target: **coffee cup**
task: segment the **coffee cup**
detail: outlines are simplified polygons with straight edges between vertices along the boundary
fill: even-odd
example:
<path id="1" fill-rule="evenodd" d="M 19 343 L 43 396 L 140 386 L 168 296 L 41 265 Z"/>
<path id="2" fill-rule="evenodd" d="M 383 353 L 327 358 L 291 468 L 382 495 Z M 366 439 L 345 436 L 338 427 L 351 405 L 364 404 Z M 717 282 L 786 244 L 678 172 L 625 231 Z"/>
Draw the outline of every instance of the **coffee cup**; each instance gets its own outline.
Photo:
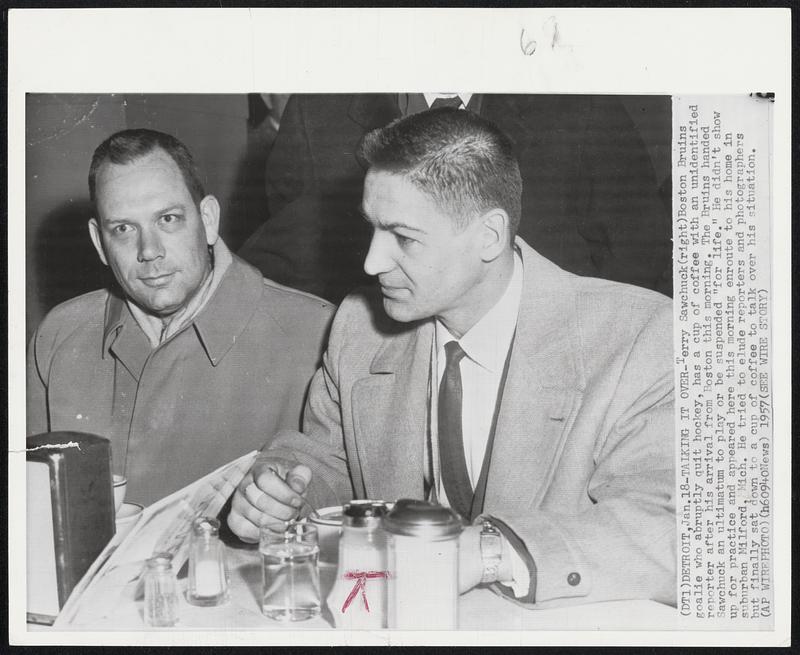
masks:
<path id="1" fill-rule="evenodd" d="M 333 506 L 320 509 L 317 514 L 312 514 L 307 517 L 308 521 L 317 527 L 319 551 L 319 562 L 329 564 L 336 564 L 338 561 L 338 549 L 342 523 L 342 506 Z"/>
<path id="2" fill-rule="evenodd" d="M 136 503 L 123 503 L 117 513 L 115 522 L 116 526 L 116 534 L 123 537 L 133 528 L 143 511 L 143 506 Z"/>
<path id="3" fill-rule="evenodd" d="M 113 474 L 113 487 L 114 499 L 115 513 L 118 513 L 123 504 L 126 493 L 127 483 L 127 479 L 125 476 L 118 474 Z"/>

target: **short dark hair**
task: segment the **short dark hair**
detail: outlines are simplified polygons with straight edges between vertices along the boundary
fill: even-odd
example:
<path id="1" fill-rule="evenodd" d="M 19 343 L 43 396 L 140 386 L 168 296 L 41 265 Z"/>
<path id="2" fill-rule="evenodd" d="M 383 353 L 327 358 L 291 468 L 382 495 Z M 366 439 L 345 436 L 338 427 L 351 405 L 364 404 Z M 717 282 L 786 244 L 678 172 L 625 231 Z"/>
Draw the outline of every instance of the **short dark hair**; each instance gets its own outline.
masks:
<path id="1" fill-rule="evenodd" d="M 119 165 L 128 164 L 159 149 L 169 155 L 178 167 L 193 200 L 198 206 L 206 194 L 195 162 L 187 147 L 176 138 L 168 134 L 144 128 L 119 131 L 113 134 L 96 148 L 91 162 L 88 179 L 91 202 L 96 206 L 96 179 L 98 171 L 104 163 L 109 162 Z"/>
<path id="2" fill-rule="evenodd" d="M 441 108 L 418 113 L 394 121 L 386 126 L 367 133 L 360 143 L 357 156 L 366 167 L 404 175 L 419 189 L 434 199 L 443 211 L 451 215 L 459 227 L 463 227 L 476 215 L 495 207 L 505 210 L 509 217 L 512 238 L 516 233 L 521 213 L 522 179 L 512 143 L 494 124 L 469 111 L 452 108 Z"/>

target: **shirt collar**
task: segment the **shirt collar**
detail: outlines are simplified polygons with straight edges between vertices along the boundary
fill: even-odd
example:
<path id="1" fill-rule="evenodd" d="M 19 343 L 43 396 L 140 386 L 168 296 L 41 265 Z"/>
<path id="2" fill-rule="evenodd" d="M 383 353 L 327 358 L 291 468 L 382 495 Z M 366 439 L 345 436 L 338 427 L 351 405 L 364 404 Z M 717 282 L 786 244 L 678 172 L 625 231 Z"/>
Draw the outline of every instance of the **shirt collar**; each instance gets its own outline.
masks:
<path id="1" fill-rule="evenodd" d="M 215 268 L 220 261 L 227 262 L 216 281 L 215 288 L 210 290 L 203 306 L 197 309 L 190 321 L 212 365 L 217 365 L 244 329 L 256 307 L 262 292 L 263 280 L 259 272 L 232 255 L 220 238 L 214 246 Z M 144 339 L 144 333 L 134 318 L 125 299 L 116 294 L 110 294 L 106 307 L 103 347 L 103 355 L 113 347 L 116 354 L 123 342 Z"/>
<path id="2" fill-rule="evenodd" d="M 459 93 L 422 93 L 429 108 L 437 98 L 452 98 L 457 96 L 461 99 L 463 107 L 466 109 L 473 94 L 461 92 Z"/>
<path id="3" fill-rule="evenodd" d="M 187 326 L 200 312 L 214 293 L 232 260 L 231 254 L 222 240 L 218 239 L 213 248 L 213 267 L 210 274 L 184 308 L 173 315 L 165 330 L 162 320 L 146 312 L 133 303 L 130 299 L 126 300 L 130 312 L 154 349 Z"/>
<path id="4" fill-rule="evenodd" d="M 490 372 L 498 372 L 502 370 L 516 326 L 523 285 L 523 265 L 520 255 L 515 251 L 513 273 L 505 292 L 493 307 L 466 333 L 458 341 L 468 358 Z M 436 329 L 437 351 L 442 351 L 447 342 L 455 339 L 441 321 L 436 319 Z"/>
<path id="5" fill-rule="evenodd" d="M 481 113 L 484 95 L 479 93 L 445 94 L 399 93 L 396 97 L 396 108 L 402 117 L 428 110 L 436 95 L 458 95 L 462 101 L 464 107 L 473 112 L 479 114 Z M 430 99 L 430 104 L 427 99 L 426 94 Z M 388 120 L 379 125 L 384 125 Z"/>

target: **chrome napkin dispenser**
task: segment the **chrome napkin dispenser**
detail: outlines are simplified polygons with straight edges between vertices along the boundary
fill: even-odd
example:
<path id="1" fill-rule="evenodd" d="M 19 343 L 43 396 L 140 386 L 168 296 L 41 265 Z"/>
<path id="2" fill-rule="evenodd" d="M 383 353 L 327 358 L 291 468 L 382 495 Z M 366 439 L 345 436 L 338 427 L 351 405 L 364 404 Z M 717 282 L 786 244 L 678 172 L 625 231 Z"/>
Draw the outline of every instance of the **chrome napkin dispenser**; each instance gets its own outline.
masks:
<path id="1" fill-rule="evenodd" d="M 111 450 L 109 440 L 96 435 L 76 432 L 50 432 L 28 438 L 26 464 L 27 508 L 27 617 L 29 622 L 52 624 L 73 589 L 115 533 L 115 518 L 111 468 Z"/>

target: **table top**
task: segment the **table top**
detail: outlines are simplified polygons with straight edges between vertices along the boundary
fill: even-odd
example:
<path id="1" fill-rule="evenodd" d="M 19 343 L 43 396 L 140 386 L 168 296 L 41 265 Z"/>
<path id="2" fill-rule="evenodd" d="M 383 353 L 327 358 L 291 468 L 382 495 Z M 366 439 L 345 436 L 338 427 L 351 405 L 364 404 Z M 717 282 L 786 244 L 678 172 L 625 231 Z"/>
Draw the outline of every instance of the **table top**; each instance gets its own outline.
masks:
<path id="1" fill-rule="evenodd" d="M 678 613 L 675 608 L 651 601 L 619 601 L 546 609 L 531 609 L 519 606 L 485 588 L 477 588 L 461 596 L 459 600 L 459 629 L 475 630 L 669 630 L 678 627 Z M 231 585 L 231 601 L 217 607 L 199 607 L 191 605 L 181 595 L 179 630 L 251 631 L 262 630 L 332 630 L 333 620 L 324 603 L 324 599 L 333 584 L 336 568 L 329 564 L 320 564 L 320 582 L 323 599 L 322 616 L 299 622 L 280 622 L 265 617 L 260 611 L 261 577 L 261 561 L 257 546 L 238 543 L 227 545 Z M 70 630 L 104 631 L 153 630 L 143 623 L 142 603 L 128 590 L 117 603 L 81 612 L 81 620 L 71 625 Z M 178 581 L 181 589 L 185 588 L 186 581 L 184 577 Z"/>

